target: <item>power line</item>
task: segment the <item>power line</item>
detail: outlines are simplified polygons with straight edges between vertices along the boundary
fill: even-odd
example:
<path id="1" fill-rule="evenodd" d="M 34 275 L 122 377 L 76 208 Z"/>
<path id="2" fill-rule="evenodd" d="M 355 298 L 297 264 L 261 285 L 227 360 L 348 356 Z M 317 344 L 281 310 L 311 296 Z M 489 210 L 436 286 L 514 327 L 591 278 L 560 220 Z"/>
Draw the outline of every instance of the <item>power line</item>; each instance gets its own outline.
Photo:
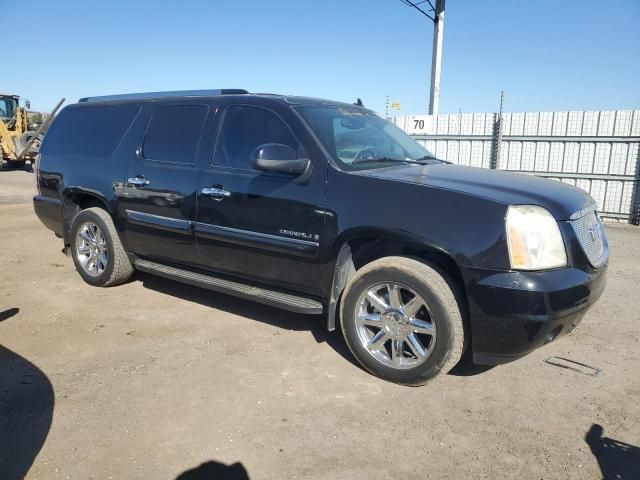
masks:
<path id="1" fill-rule="evenodd" d="M 400 0 L 402 3 L 413 8 L 417 10 L 422 14 L 426 16 L 430 19 L 431 19 L 435 24 L 436 20 L 433 16 L 429 15 L 426 11 L 419 7 L 420 4 L 425 3 L 425 1 L 431 6 L 433 12 L 434 11 L 435 11 L 429 0 L 427 0 L 421 2 L 415 3 L 409 0 Z"/>
<path id="2" fill-rule="evenodd" d="M 435 7 L 431 0 L 422 0 L 417 2 L 410 0 L 399 0 L 405 5 L 415 9 L 432 21 L 434 25 L 433 42 L 433 49 L 431 67 L 431 80 L 428 110 L 430 115 L 438 114 L 439 109 L 440 83 L 442 59 L 442 50 L 443 38 L 444 20 L 445 0 L 435 0 Z M 430 6 L 433 16 L 420 6 L 426 3 Z"/>

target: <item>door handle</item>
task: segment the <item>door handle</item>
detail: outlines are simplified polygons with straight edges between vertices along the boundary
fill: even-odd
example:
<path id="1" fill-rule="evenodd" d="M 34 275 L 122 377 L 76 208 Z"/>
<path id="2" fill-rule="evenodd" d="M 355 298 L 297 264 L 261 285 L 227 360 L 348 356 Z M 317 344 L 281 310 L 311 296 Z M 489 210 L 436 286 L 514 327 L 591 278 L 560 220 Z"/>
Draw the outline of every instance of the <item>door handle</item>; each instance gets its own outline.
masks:
<path id="1" fill-rule="evenodd" d="M 231 192 L 220 188 L 210 187 L 205 187 L 201 189 L 201 194 L 213 197 L 216 201 L 220 201 L 231 196 Z"/>
<path id="2" fill-rule="evenodd" d="M 136 186 L 145 186 L 150 184 L 150 181 L 145 179 L 143 176 L 135 176 L 137 177 L 132 177 L 127 180 L 129 184 Z"/>

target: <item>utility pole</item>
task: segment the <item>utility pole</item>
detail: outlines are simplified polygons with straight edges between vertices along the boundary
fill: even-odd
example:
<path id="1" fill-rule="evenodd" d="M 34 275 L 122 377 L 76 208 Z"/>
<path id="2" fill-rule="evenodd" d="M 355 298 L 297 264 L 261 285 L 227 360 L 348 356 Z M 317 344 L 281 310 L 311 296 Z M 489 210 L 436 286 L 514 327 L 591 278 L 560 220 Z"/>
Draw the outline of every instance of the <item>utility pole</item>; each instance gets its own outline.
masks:
<path id="1" fill-rule="evenodd" d="M 412 1 L 414 0 L 399 0 L 404 4 L 417 10 L 422 14 L 430 19 L 434 23 L 433 44 L 430 93 L 428 111 L 429 115 L 437 115 L 439 111 L 440 83 L 442 58 L 444 23 L 445 0 L 435 0 L 435 7 L 430 0 Z M 429 5 L 430 9 L 426 10 L 420 6 L 425 3 Z"/>
<path id="2" fill-rule="evenodd" d="M 436 0 L 435 6 L 434 19 L 433 48 L 432 56 L 431 79 L 430 93 L 429 110 L 429 115 L 437 115 L 439 111 L 440 86 L 442 55 L 444 24 L 445 0 Z"/>
<path id="3" fill-rule="evenodd" d="M 492 148 L 490 160 L 490 164 L 489 168 L 493 169 L 497 169 L 500 163 L 500 159 L 502 139 L 502 121 L 503 115 L 504 95 L 504 91 L 501 91 L 500 100 L 499 112 L 496 116 L 494 122 L 492 145 Z"/>

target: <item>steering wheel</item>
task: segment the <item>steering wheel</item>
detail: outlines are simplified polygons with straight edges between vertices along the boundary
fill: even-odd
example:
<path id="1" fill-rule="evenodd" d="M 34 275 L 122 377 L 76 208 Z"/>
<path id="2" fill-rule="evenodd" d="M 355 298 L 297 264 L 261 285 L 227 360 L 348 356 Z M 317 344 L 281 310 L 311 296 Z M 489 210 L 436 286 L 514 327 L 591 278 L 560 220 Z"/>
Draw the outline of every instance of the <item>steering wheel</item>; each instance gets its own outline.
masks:
<path id="1" fill-rule="evenodd" d="M 352 163 L 364 162 L 365 161 L 373 160 L 378 157 L 374 149 L 367 147 L 359 150 L 353 158 Z"/>

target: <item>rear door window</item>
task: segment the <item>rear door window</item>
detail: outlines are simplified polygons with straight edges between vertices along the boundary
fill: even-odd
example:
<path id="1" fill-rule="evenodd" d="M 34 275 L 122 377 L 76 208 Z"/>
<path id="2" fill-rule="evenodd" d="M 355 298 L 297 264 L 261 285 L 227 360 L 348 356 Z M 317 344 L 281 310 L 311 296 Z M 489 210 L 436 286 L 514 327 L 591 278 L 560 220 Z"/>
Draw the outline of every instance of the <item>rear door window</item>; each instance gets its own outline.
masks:
<path id="1" fill-rule="evenodd" d="M 260 107 L 241 105 L 236 105 L 226 108 L 224 115 L 222 125 L 219 132 L 212 165 L 247 170 L 252 169 L 252 160 L 251 155 L 255 148 L 263 144 L 272 143 L 284 144 L 298 151 L 299 143 L 283 120 L 272 111 Z"/>
<path id="2" fill-rule="evenodd" d="M 167 105 L 156 108 L 147 128 L 143 145 L 143 155 L 145 159 L 156 161 L 186 164 L 195 164 L 197 151 L 208 109 L 207 105 Z"/>
<path id="3" fill-rule="evenodd" d="M 140 110 L 140 105 L 126 105 L 124 106 L 103 106 L 65 109 L 60 113 L 47 133 L 41 150 L 41 154 L 58 155 L 71 155 L 88 157 L 105 158 L 110 157 L 113 153 Z"/>

